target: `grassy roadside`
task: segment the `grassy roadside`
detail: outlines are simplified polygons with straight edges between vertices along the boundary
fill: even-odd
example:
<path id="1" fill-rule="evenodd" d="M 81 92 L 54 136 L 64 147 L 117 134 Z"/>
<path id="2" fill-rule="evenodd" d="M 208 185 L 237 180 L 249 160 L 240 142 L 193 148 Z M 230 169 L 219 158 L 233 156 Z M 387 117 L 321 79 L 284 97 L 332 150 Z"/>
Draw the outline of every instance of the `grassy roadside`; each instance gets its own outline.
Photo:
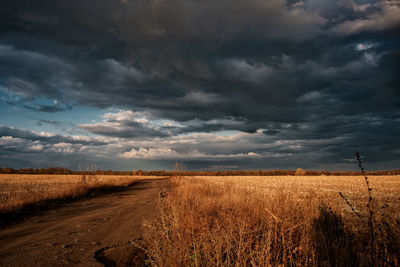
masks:
<path id="1" fill-rule="evenodd" d="M 11 223 L 36 214 L 40 212 L 58 207 L 62 204 L 83 199 L 86 198 L 123 190 L 137 183 L 144 179 L 132 178 L 128 178 L 124 179 L 120 178 L 116 179 L 110 179 L 106 181 L 99 181 L 92 176 L 90 180 L 86 177 L 81 177 L 79 182 L 75 183 L 67 183 L 62 185 L 58 184 L 52 185 L 51 190 L 32 190 L 33 186 L 29 185 L 31 190 L 19 190 L 18 192 L 16 185 L 14 190 L 8 188 L 9 196 L 0 203 L 0 228 L 5 226 Z M 42 184 L 38 183 L 39 187 Z"/>
<path id="2" fill-rule="evenodd" d="M 145 222 L 144 226 L 142 246 L 147 253 L 147 262 L 153 266 L 400 266 L 400 226 L 399 213 L 379 212 L 374 217 L 373 224 L 375 239 L 373 246 L 369 245 L 369 223 L 363 217 L 359 218 L 350 211 L 343 214 L 340 207 L 336 203 L 327 203 L 322 195 L 312 194 L 301 197 L 295 191 L 289 193 L 277 190 L 264 195 L 229 181 L 217 184 L 202 179 L 180 178 L 171 178 L 171 187 L 165 198 L 160 201 L 160 214 L 157 219 Z"/>

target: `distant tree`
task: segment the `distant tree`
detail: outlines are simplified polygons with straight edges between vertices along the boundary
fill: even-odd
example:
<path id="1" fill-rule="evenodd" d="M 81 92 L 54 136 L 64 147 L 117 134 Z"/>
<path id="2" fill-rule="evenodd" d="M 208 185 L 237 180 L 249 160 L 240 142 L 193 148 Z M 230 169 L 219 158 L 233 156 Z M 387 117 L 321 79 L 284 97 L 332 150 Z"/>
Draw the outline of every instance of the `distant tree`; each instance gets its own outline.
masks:
<path id="1" fill-rule="evenodd" d="M 10 174 L 14 172 L 14 170 L 13 169 L 9 167 L 5 167 L 4 169 L 4 173 Z"/>
<path id="2" fill-rule="evenodd" d="M 184 171 L 185 169 L 185 165 L 181 162 L 175 162 L 174 166 L 174 170 L 177 171 Z"/>
<path id="3" fill-rule="evenodd" d="M 298 168 L 295 173 L 296 176 L 304 176 L 306 173 L 306 171 L 300 168 Z"/>
<path id="4" fill-rule="evenodd" d="M 182 177 L 184 174 L 185 168 L 186 170 L 184 163 L 180 162 L 175 162 L 174 166 L 173 170 L 174 168 L 174 176 L 178 177 Z"/>
<path id="5" fill-rule="evenodd" d="M 326 176 L 330 174 L 329 171 L 323 170 L 322 172 L 321 170 L 321 175 L 326 175 Z"/>

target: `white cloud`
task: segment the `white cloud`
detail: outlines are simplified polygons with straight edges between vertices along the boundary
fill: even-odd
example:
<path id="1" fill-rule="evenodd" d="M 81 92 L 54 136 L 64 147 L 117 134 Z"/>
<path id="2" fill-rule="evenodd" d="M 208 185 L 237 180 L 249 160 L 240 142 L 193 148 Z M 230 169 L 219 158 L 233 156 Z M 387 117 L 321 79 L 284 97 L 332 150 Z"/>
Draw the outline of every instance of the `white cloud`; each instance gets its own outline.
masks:
<path id="1" fill-rule="evenodd" d="M 355 49 L 358 51 L 362 51 L 370 49 L 376 46 L 376 44 L 370 43 L 360 43 L 356 45 Z"/>
<path id="2" fill-rule="evenodd" d="M 59 142 L 61 143 L 54 144 L 52 150 L 59 153 L 74 153 L 75 151 L 72 144 L 63 142 Z"/>
<path id="3" fill-rule="evenodd" d="M 129 110 L 117 110 L 119 111 L 105 113 L 103 116 L 103 121 L 99 122 L 77 125 L 81 128 L 89 132 L 106 136 L 120 138 L 139 138 L 146 139 L 151 137 L 168 135 L 169 133 L 167 129 L 162 129 L 164 124 L 173 125 L 178 125 L 178 123 L 173 121 L 154 117 L 152 114 L 145 112 L 136 112 Z"/>
<path id="4" fill-rule="evenodd" d="M 39 151 L 37 152 L 42 151 L 43 151 L 44 147 L 43 145 L 39 144 L 35 144 L 29 147 L 29 149 L 33 151 Z"/>
<path id="5" fill-rule="evenodd" d="M 196 149 L 190 151 L 178 153 L 175 149 L 169 148 L 134 148 L 129 151 L 123 153 L 119 156 L 123 158 L 146 159 L 168 159 L 172 160 L 177 159 L 223 159 L 240 158 L 259 157 L 260 155 L 256 153 L 252 152 L 244 153 L 222 154 L 215 154 L 209 153 L 211 154 L 200 152 Z"/>
<path id="6" fill-rule="evenodd" d="M 128 152 L 124 152 L 121 156 L 123 158 L 131 158 L 146 159 L 150 159 L 171 158 L 180 158 L 181 156 L 174 150 L 166 148 L 141 148 L 137 149 L 133 149 Z"/>
<path id="7" fill-rule="evenodd" d="M 43 131 L 39 132 L 32 131 L 32 133 L 39 135 L 37 136 L 46 137 L 52 137 L 56 136 L 54 133 L 44 132 Z"/>
<path id="8" fill-rule="evenodd" d="M 3 146 L 10 147 L 19 145 L 25 142 L 25 140 L 20 138 L 15 138 L 11 136 L 2 136 L 4 137 L 0 137 L 0 146 Z"/>
<path id="9" fill-rule="evenodd" d="M 109 120 L 107 121 L 114 120 L 120 121 L 125 120 L 129 120 L 146 123 L 148 120 L 147 118 L 151 116 L 149 113 L 145 112 L 136 112 L 129 110 L 117 110 L 119 111 L 105 113 L 103 116 L 104 120 Z"/>

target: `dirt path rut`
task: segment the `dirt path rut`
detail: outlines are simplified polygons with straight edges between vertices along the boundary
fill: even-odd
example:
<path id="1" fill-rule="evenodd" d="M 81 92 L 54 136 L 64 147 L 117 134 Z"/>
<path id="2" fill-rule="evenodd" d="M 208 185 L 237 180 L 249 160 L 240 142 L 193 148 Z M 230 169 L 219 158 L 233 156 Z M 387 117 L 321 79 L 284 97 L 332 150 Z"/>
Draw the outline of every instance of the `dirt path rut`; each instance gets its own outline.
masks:
<path id="1" fill-rule="evenodd" d="M 104 266 L 94 259 L 95 251 L 100 251 L 102 256 L 119 266 L 125 266 L 129 259 L 132 249 L 131 241 L 139 237 L 143 218 L 151 218 L 157 214 L 157 206 L 156 201 L 162 188 L 167 185 L 168 180 L 144 180 L 130 187 L 123 191 L 105 195 L 95 198 L 67 204 L 59 209 L 50 211 L 44 215 L 28 219 L 19 224 L 0 230 L 0 266 Z"/>

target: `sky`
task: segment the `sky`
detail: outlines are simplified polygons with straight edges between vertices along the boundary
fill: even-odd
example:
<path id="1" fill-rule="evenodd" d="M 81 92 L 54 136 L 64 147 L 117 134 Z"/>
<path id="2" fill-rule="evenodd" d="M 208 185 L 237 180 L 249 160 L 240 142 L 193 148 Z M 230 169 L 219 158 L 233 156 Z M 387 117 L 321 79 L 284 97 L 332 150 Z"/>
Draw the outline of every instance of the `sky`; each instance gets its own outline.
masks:
<path id="1" fill-rule="evenodd" d="M 306 169 L 325 170 L 357 170 L 354 152 L 360 152 L 367 170 L 400 169 L 400 1 L 358 0 L 60 0 L 2 0 L 0 4 L 0 167 L 33 168 L 56 166 L 77 169 L 95 165 L 99 169 L 127 170 L 140 169 L 172 169 L 174 162 L 182 162 L 188 170 Z"/>

